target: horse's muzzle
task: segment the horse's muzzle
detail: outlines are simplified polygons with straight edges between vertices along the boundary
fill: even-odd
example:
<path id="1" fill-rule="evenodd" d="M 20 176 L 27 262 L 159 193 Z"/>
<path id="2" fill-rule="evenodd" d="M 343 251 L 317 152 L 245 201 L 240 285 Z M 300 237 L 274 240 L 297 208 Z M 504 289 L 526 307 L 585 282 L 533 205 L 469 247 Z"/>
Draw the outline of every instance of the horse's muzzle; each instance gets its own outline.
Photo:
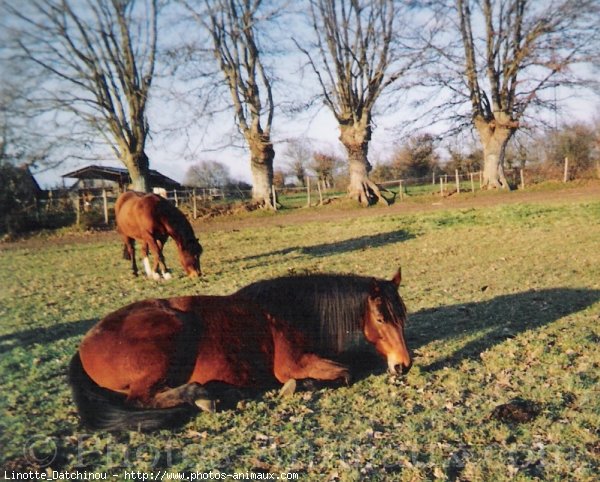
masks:
<path id="1" fill-rule="evenodd" d="M 391 375 L 398 376 L 403 376 L 407 374 L 410 370 L 412 366 L 412 361 L 407 365 L 406 365 L 399 363 L 391 365 L 388 366 L 388 371 Z"/>

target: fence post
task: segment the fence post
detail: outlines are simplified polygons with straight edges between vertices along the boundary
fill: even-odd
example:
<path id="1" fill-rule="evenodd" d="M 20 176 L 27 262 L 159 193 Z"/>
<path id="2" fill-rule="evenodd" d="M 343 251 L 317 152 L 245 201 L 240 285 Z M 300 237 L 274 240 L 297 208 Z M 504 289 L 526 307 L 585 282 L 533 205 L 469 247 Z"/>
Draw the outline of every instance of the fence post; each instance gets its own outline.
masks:
<path id="1" fill-rule="evenodd" d="M 103 189 L 102 192 L 103 205 L 104 219 L 106 225 L 108 225 L 109 221 L 108 210 L 108 205 L 107 194 L 106 189 Z"/>
<path id="2" fill-rule="evenodd" d="M 322 193 L 321 182 L 318 178 L 317 180 L 317 186 L 319 197 L 319 205 L 322 205 L 323 203 L 323 198 Z M 324 185 L 324 180 L 323 183 Z"/>
<path id="3" fill-rule="evenodd" d="M 457 192 L 459 195 L 460 191 L 460 182 L 458 169 L 456 169 L 455 172 L 455 177 Z"/>
<path id="4" fill-rule="evenodd" d="M 470 179 L 472 192 L 475 192 L 474 181 L 474 173 L 472 172 L 470 172 Z"/>
<path id="5" fill-rule="evenodd" d="M 444 190 L 444 181 L 443 176 L 440 176 L 439 180 L 440 182 L 440 194 L 443 198 Z"/>
<path id="6" fill-rule="evenodd" d="M 275 212 L 276 210 L 277 212 L 277 201 L 276 192 L 276 188 L 274 184 L 272 184 L 272 206 Z"/>
<path id="7" fill-rule="evenodd" d="M 193 208 L 193 219 L 197 219 L 197 202 L 196 193 L 196 189 L 195 186 L 192 190 L 192 194 L 193 198 L 192 202 Z"/>
<path id="8" fill-rule="evenodd" d="M 521 188 L 522 189 L 524 190 L 525 189 L 525 185 L 524 170 L 522 167 L 520 170 Z"/>
<path id="9" fill-rule="evenodd" d="M 399 189 L 400 201 L 404 200 L 403 199 L 403 180 L 399 180 Z"/>
<path id="10" fill-rule="evenodd" d="M 310 181 L 310 176 L 306 176 L 307 197 L 307 207 L 310 207 L 311 201 Z"/>
<path id="11" fill-rule="evenodd" d="M 483 171 L 480 170 L 479 172 L 480 184 L 480 190 L 483 183 Z"/>
<path id="12" fill-rule="evenodd" d="M 177 191 L 175 188 L 174 193 L 174 197 L 175 205 L 177 208 L 179 204 L 178 200 Z"/>
<path id="13" fill-rule="evenodd" d="M 435 171 L 433 171 L 432 174 L 432 185 L 434 185 L 435 187 L 436 182 L 435 175 Z"/>
<path id="14" fill-rule="evenodd" d="M 567 157 L 565 157 L 564 161 L 564 170 L 563 181 L 564 183 L 568 182 L 569 178 L 568 176 L 569 162 L 569 158 Z"/>
<path id="15" fill-rule="evenodd" d="M 76 226 L 80 226 L 80 220 L 81 216 L 80 211 L 80 200 L 78 191 L 74 197 L 73 196 L 73 201 L 76 213 Z"/>

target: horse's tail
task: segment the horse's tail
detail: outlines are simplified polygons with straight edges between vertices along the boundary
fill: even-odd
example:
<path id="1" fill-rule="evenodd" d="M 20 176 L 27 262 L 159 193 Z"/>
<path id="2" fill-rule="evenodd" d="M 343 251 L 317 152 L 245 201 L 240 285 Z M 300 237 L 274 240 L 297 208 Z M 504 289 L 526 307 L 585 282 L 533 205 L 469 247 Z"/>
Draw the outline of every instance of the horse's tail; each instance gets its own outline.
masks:
<path id="1" fill-rule="evenodd" d="M 78 351 L 72 358 L 69 369 L 69 379 L 74 400 L 83 424 L 90 428 L 110 431 L 121 430 L 140 430 L 144 431 L 175 427 L 184 423 L 197 411 L 191 406 L 179 406 L 170 408 L 148 409 L 129 407 L 125 404 L 126 396 L 101 387 L 94 382 L 84 370 Z"/>

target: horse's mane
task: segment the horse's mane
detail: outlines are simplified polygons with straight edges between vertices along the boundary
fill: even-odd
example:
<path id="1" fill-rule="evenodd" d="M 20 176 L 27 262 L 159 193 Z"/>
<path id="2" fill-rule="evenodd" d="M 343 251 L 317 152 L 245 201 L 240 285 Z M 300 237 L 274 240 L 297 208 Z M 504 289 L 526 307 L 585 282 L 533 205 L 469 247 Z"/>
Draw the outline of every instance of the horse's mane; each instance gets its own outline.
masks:
<path id="1" fill-rule="evenodd" d="M 190 249 L 197 244 L 196 236 L 190 222 L 184 214 L 175 206 L 168 201 L 161 198 L 161 202 L 157 206 L 161 213 L 172 225 L 167 227 L 171 236 L 186 249 Z"/>
<path id="2" fill-rule="evenodd" d="M 236 294 L 253 300 L 272 314 L 286 320 L 301 330 L 310 337 L 315 349 L 341 352 L 358 342 L 362 342 L 363 337 L 356 334 L 361 331 L 365 303 L 373 284 L 373 278 L 353 275 L 309 274 L 283 277 L 255 282 L 239 290 Z M 389 281 L 377 279 L 379 286 L 392 301 L 398 295 L 395 286 Z"/>

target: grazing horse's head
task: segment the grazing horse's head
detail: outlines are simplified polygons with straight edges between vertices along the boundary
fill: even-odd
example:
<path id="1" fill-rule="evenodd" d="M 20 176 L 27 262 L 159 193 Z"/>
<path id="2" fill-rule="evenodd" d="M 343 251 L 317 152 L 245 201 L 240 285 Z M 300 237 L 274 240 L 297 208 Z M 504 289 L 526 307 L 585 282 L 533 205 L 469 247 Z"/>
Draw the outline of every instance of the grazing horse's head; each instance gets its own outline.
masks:
<path id="1" fill-rule="evenodd" d="M 412 365 L 412 360 L 404 338 L 404 327 L 407 317 L 406 308 L 397 291 L 401 280 L 400 269 L 390 283 L 373 280 L 371 291 L 367 299 L 363 322 L 363 329 L 365 337 L 387 361 L 389 372 L 394 375 L 405 374 L 409 371 Z"/>
<path id="2" fill-rule="evenodd" d="M 201 275 L 200 260 L 200 256 L 202 253 L 202 248 L 198 239 L 194 237 L 186 240 L 182 245 L 179 251 L 179 256 L 181 264 L 189 277 L 194 278 Z"/>

